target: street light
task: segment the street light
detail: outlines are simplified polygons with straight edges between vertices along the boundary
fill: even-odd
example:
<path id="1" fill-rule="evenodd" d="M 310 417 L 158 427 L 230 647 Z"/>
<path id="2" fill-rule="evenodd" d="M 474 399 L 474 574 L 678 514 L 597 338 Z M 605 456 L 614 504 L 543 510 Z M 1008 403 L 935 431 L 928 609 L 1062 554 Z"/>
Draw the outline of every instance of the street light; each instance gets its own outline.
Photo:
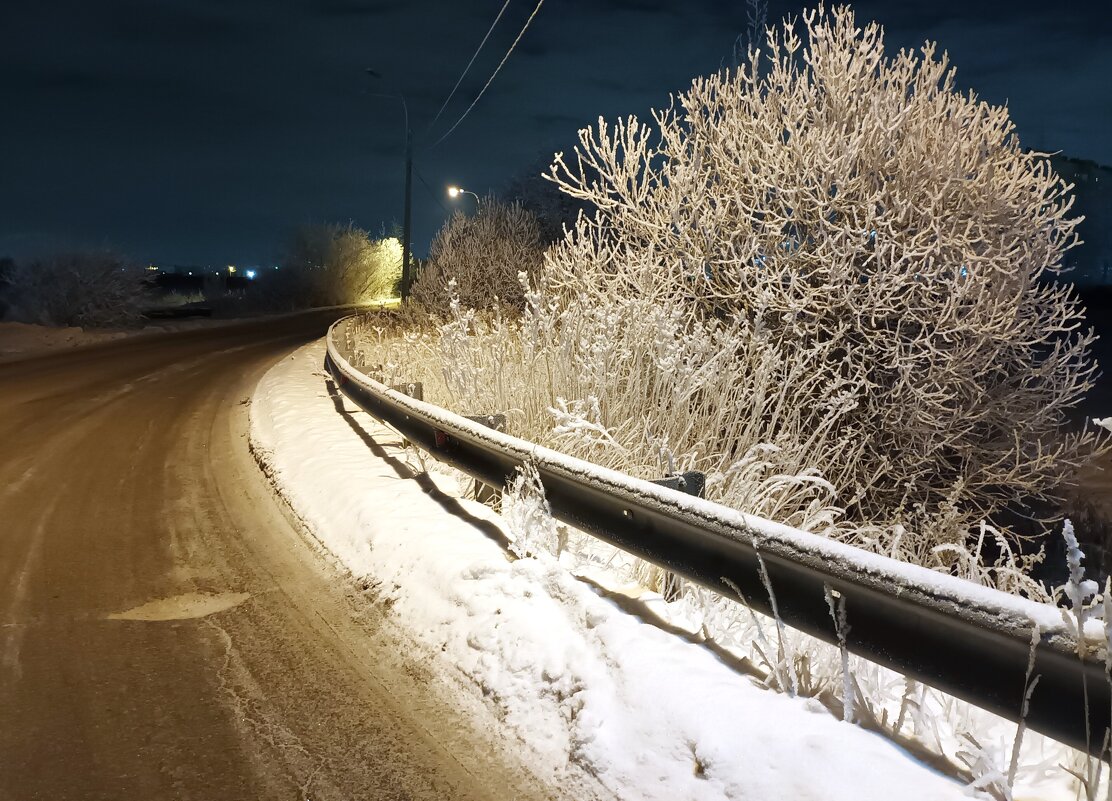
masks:
<path id="1" fill-rule="evenodd" d="M 403 93 L 399 91 L 395 94 L 380 94 L 376 96 L 396 97 L 401 100 L 404 112 L 405 132 L 405 184 L 402 247 L 403 251 L 403 258 L 401 288 L 401 296 L 403 301 L 407 299 L 412 278 L 410 269 L 411 233 L 411 198 L 412 176 L 412 135 L 407 102 Z M 382 75 L 371 68 L 366 68 L 366 73 L 373 78 L 382 79 Z"/>
<path id="2" fill-rule="evenodd" d="M 449 196 L 454 199 L 463 194 L 468 194 L 475 198 L 477 206 L 479 205 L 480 201 L 479 196 L 475 193 L 456 186 L 449 186 L 447 191 Z"/>

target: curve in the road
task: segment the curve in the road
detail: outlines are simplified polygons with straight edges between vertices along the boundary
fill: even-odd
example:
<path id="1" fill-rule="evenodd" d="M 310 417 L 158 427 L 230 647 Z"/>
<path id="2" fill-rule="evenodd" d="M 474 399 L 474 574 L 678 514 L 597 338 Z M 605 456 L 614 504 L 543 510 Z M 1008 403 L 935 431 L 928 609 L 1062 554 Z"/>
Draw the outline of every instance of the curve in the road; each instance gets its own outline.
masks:
<path id="1" fill-rule="evenodd" d="M 246 404 L 261 372 L 297 345 L 321 336 L 335 312 L 134 340 L 0 366 L 0 799 L 355 799 L 540 798 L 550 793 L 486 733 L 445 705 L 419 664 L 409 661 L 378 613 L 308 541 L 272 493 L 247 451 Z"/>

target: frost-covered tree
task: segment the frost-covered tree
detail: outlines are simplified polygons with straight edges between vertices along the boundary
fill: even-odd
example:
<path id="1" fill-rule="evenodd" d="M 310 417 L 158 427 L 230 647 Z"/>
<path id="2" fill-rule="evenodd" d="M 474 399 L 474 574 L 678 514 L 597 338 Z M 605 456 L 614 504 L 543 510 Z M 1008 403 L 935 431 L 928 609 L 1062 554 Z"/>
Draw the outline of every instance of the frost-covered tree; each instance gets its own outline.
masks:
<path id="1" fill-rule="evenodd" d="M 449 282 L 454 281 L 454 290 L 465 307 L 480 309 L 492 307 L 496 299 L 504 306 L 523 308 L 525 301 L 519 273 L 534 274 L 541 266 L 544 244 L 536 216 L 517 203 L 506 203 L 488 196 L 479 203 L 477 212 L 472 217 L 458 211 L 445 223 L 432 242 L 427 260 L 411 291 L 411 299 L 430 311 L 445 312 L 450 302 Z"/>
<path id="2" fill-rule="evenodd" d="M 768 22 L 768 0 L 747 0 L 747 48 L 759 47 L 765 36 Z M 735 66 L 739 66 L 744 59 L 745 53 L 735 52 Z"/>
<path id="3" fill-rule="evenodd" d="M 125 327 L 137 324 L 143 319 L 144 307 L 148 300 L 148 290 L 143 270 L 119 255 L 105 251 L 85 251 L 59 254 L 36 260 L 10 263 L 7 267 L 6 285 L 11 318 L 27 322 L 55 326 L 108 327 Z"/>
<path id="4" fill-rule="evenodd" d="M 352 225 L 325 224 L 301 227 L 295 234 L 289 246 L 282 270 L 278 276 L 268 276 L 272 292 L 287 293 L 295 306 L 320 306 L 364 303 L 392 294 L 401 276 L 402 250 L 400 241 L 392 237 L 372 239 L 368 232 Z"/>
<path id="5" fill-rule="evenodd" d="M 740 321 L 783 354 L 824 354 L 804 378 L 816 387 L 839 385 L 839 397 L 793 391 L 794 402 L 839 409 L 838 430 L 820 443 L 863 443 L 863 447 L 815 448 L 812 462 L 834 485 L 852 520 L 923 525 L 968 521 L 1015 503 L 1051 498 L 1108 439 L 1067 430 L 1067 414 L 1089 388 L 1094 371 L 1082 308 L 1072 288 L 1042 280 L 1061 269 L 1063 254 L 1077 243 L 1070 190 L 1043 155 L 1022 151 L 1007 111 L 955 90 L 953 70 L 932 44 L 886 57 L 882 29 L 874 22 L 859 28 L 850 8 L 820 9 L 768 30 L 766 55 L 750 50 L 748 64 L 697 80 L 648 126 L 634 117 L 582 131 L 574 157 L 557 156 L 550 175 L 566 193 L 597 207 L 546 259 L 546 281 L 572 303 L 606 305 L 614 298 L 636 297 L 670 309 L 683 308 L 691 321 Z M 747 412 L 760 418 L 774 411 L 758 404 Z M 721 431 L 725 449 L 733 432 Z"/>

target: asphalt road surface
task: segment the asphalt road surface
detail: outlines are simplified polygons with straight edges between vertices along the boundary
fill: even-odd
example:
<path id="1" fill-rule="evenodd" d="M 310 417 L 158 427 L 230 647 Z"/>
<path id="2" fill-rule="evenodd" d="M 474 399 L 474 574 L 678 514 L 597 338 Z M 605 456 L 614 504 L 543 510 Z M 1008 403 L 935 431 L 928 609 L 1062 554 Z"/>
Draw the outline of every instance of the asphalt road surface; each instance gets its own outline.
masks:
<path id="1" fill-rule="evenodd" d="M 296 346 L 322 336 L 333 312 L 132 340 L 0 365 L 0 800 L 9 801 L 91 799 L 234 801 L 240 799 L 528 799 L 549 797 L 533 777 L 434 691 L 432 676 L 400 646 L 373 603 L 314 549 L 270 489 L 247 450 L 247 400 L 261 373 Z"/>

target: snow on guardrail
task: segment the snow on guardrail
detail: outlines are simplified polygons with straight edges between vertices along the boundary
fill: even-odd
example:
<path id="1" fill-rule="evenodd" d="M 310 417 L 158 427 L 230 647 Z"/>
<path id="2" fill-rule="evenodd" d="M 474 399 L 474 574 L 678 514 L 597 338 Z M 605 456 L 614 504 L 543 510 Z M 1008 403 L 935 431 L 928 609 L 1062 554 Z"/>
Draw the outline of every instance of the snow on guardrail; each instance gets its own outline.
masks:
<path id="1" fill-rule="evenodd" d="M 1095 656 L 1080 659 L 1074 631 L 1062 610 L 801 531 L 581 460 L 476 423 L 452 412 L 397 392 L 356 370 L 339 350 L 337 335 L 352 318 L 344 318 L 329 329 L 326 364 L 344 394 L 430 454 L 499 489 L 526 460 L 536 465 L 554 516 L 616 546 L 770 615 L 775 614 L 786 624 L 836 644 L 838 635 L 826 603 L 831 590 L 845 597 L 850 623 L 846 641 L 849 650 L 1005 717 L 1018 720 L 1027 683 L 1032 637 L 1036 640 L 1034 675 L 1041 676 L 1025 721 L 1032 728 L 1082 750 L 1099 753 L 1102 733 L 1109 725 L 1111 696 L 1102 661 Z M 1103 644 L 1104 632 L 1096 620 L 1085 631 L 1087 652 Z"/>

